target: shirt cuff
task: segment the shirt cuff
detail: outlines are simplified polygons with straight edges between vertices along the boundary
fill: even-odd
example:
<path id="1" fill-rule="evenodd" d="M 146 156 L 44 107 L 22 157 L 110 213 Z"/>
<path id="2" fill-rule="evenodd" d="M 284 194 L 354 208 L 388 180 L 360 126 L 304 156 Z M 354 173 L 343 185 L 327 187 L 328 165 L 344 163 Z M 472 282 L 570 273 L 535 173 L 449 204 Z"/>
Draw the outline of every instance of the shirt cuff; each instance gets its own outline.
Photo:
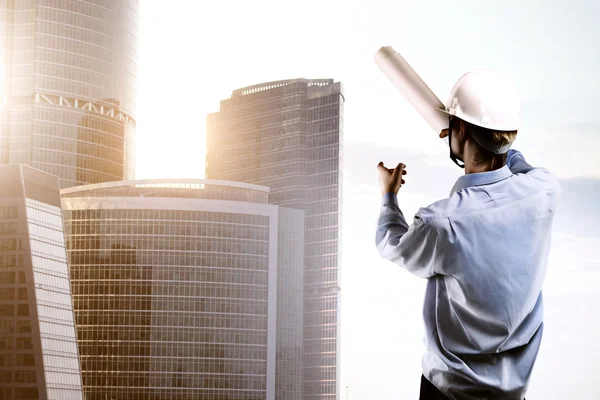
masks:
<path id="1" fill-rule="evenodd" d="M 397 195 L 396 193 L 388 192 L 389 193 L 384 194 L 382 200 L 382 205 L 384 206 L 388 206 L 392 205 L 397 206 L 398 204 Z"/>

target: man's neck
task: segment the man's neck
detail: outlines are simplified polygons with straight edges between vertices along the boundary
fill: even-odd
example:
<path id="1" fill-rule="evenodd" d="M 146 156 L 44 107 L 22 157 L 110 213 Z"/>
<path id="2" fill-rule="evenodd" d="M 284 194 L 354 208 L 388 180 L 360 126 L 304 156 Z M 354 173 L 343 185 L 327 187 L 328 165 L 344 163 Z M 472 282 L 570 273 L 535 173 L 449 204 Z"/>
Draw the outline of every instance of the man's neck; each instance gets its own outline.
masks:
<path id="1" fill-rule="evenodd" d="M 474 152 L 467 139 L 464 147 L 464 151 L 465 175 L 470 174 L 476 173 L 487 172 L 492 170 L 491 165 L 491 161 L 485 162 L 476 162 L 475 160 L 477 156 Z"/>
<path id="2" fill-rule="evenodd" d="M 472 162 L 468 162 L 466 163 L 465 164 L 465 175 L 469 174 L 485 172 L 488 172 L 492 170 L 490 163 L 479 163 L 477 164 Z"/>

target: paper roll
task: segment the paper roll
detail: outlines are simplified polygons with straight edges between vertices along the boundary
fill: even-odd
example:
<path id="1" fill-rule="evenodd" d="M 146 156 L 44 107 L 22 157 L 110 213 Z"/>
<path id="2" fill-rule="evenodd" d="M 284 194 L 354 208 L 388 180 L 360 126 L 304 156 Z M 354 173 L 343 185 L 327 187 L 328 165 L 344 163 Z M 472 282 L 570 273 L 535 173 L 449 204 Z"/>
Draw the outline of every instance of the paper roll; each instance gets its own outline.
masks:
<path id="1" fill-rule="evenodd" d="M 448 115 L 438 110 L 438 108 L 444 108 L 443 104 L 402 56 L 389 46 L 381 48 L 375 55 L 375 62 L 388 78 L 411 104 L 420 114 L 438 135 L 442 130 L 448 128 Z"/>

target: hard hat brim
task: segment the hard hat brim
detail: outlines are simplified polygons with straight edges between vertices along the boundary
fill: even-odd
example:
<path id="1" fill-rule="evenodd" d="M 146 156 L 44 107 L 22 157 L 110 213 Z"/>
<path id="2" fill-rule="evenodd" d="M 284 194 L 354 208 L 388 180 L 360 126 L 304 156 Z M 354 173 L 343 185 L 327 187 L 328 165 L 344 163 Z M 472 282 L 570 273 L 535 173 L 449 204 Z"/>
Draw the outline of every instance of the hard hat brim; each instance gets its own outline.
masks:
<path id="1" fill-rule="evenodd" d="M 444 108 L 446 107 L 442 108 L 444 107 L 437 107 L 437 110 L 442 112 L 448 115 L 455 115 L 451 113 Z"/>
<path id="2" fill-rule="evenodd" d="M 456 117 L 467 122 L 480 127 L 492 130 L 509 132 L 518 130 L 520 126 L 510 127 L 503 126 L 487 125 L 483 125 L 474 119 L 466 116 L 451 112 L 441 107 L 437 107 L 437 110 L 447 115 Z"/>

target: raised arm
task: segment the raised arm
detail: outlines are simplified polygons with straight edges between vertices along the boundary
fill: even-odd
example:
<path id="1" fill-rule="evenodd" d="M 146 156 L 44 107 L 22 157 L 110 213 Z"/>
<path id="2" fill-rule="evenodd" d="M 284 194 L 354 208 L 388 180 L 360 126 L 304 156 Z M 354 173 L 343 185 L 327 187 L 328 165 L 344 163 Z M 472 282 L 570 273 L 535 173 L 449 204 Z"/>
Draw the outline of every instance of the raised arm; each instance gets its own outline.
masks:
<path id="1" fill-rule="evenodd" d="M 387 193 L 383 197 L 380 215 L 376 231 L 376 245 L 380 255 L 384 258 L 401 266 L 418 277 L 429 278 L 437 273 L 435 268 L 437 236 L 435 228 L 423 221 L 419 214 L 415 215 L 412 225 L 408 225 L 398 205 L 396 193 Z"/>

